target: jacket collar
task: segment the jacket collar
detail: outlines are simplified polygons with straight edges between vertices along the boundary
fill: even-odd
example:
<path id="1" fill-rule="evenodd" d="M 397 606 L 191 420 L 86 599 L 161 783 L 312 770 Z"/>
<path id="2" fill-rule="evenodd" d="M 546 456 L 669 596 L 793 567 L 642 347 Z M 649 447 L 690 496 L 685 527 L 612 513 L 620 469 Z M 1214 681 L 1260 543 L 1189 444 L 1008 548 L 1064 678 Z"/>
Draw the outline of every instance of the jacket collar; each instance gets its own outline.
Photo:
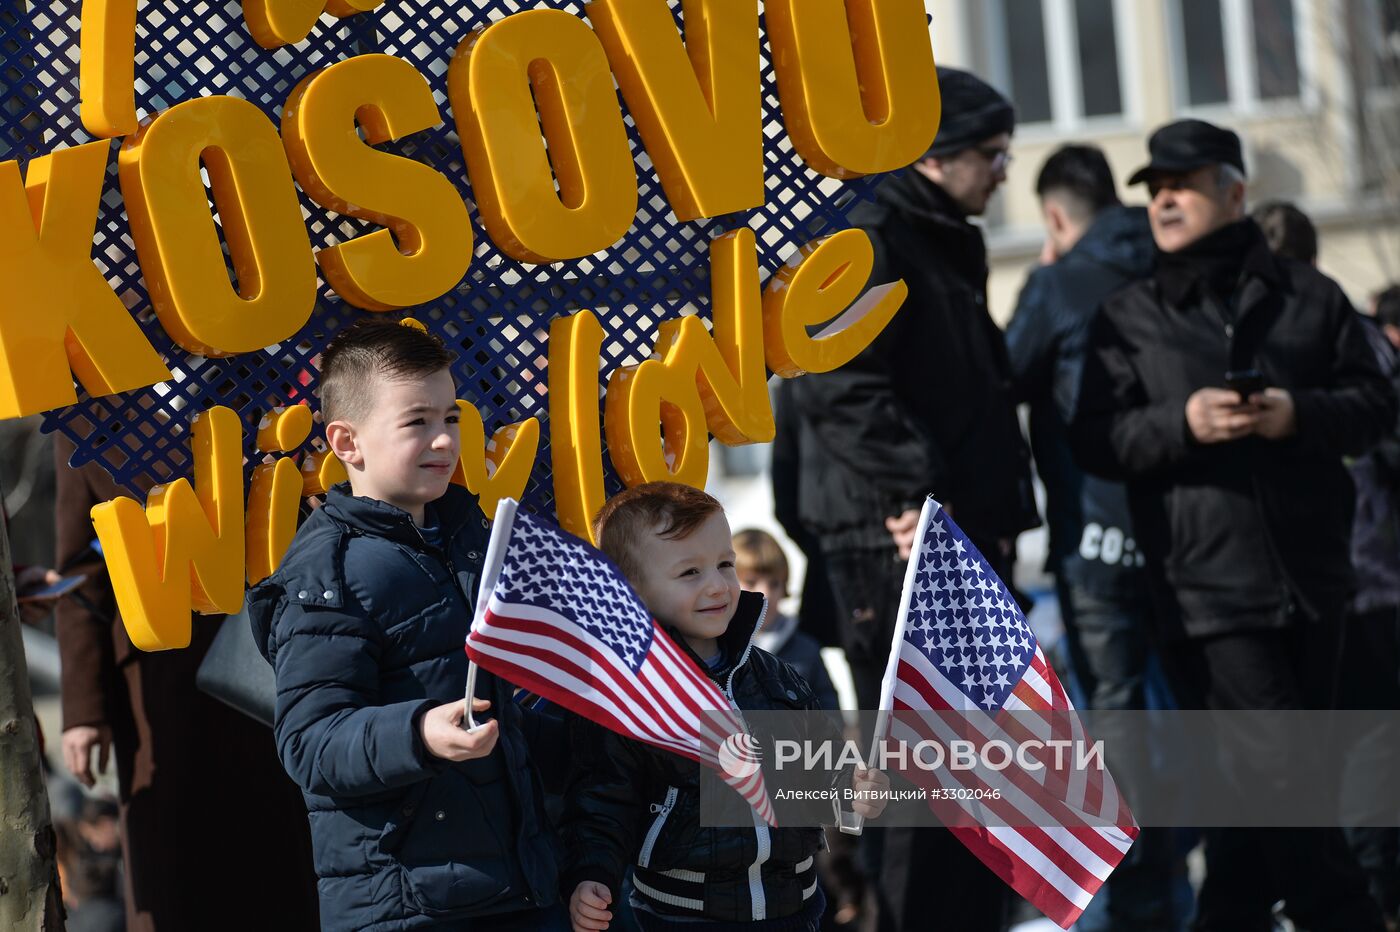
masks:
<path id="1" fill-rule="evenodd" d="M 969 221 L 949 195 L 939 186 L 918 171 L 916 167 L 911 166 L 883 183 L 877 191 L 877 199 L 905 217 L 908 222 L 922 230 L 935 240 L 954 270 L 980 287 L 986 280 L 986 247 L 981 229 Z"/>
<path id="2" fill-rule="evenodd" d="M 1145 278 L 1152 273 L 1155 262 L 1155 250 L 1146 208 L 1117 205 L 1103 210 L 1095 219 L 1088 230 L 1064 257 L 1062 261 L 1082 259 L 1112 267 L 1133 278 Z"/>
<path id="3" fill-rule="evenodd" d="M 328 517 L 345 526 L 353 532 L 381 537 L 396 542 L 420 548 L 426 543 L 423 535 L 406 511 L 377 499 L 353 495 L 348 482 L 342 482 L 329 489 L 322 507 Z M 472 510 L 475 506 L 475 496 L 453 483 L 441 499 L 428 503 L 425 512 L 429 519 L 441 529 L 441 539 L 448 542 L 472 517 Z"/>
<path id="4" fill-rule="evenodd" d="M 719 639 L 719 644 L 725 663 L 717 669 L 711 669 L 691 648 L 681 635 L 673 628 L 667 628 L 667 632 L 675 643 L 699 668 L 724 687 L 726 694 L 732 698 L 731 688 L 734 677 L 747 662 L 752 652 L 756 636 L 766 615 L 768 607 L 766 597 L 757 592 L 741 591 L 735 614 L 725 632 Z"/>
<path id="5" fill-rule="evenodd" d="M 1223 283 L 1230 291 L 1221 297 L 1228 299 L 1252 278 L 1275 286 L 1283 281 L 1276 258 L 1270 250 L 1261 230 L 1253 220 L 1245 219 L 1222 228 L 1175 253 L 1157 253 L 1156 279 L 1163 295 L 1171 304 L 1179 306 L 1214 283 L 1219 288 Z"/>

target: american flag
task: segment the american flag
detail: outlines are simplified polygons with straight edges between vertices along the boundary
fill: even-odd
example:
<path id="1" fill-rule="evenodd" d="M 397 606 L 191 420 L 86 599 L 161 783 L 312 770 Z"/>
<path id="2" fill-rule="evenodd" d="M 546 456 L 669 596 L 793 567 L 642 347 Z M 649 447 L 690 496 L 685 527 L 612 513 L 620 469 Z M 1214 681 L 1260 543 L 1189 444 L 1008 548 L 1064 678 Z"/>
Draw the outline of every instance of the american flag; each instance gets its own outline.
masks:
<path id="1" fill-rule="evenodd" d="M 1042 748 L 1003 768 L 909 767 L 903 775 L 928 791 L 933 810 L 984 864 L 1055 922 L 1068 930 L 1127 852 L 1139 831 L 1105 767 L 1074 767 L 1077 754 L 1090 743 L 1069 700 L 1014 599 L 980 553 L 937 503 L 929 498 L 924 507 L 905 582 L 900 615 L 882 694 L 888 732 L 886 752 L 902 743 L 906 750 L 929 741 L 946 748 L 959 739 L 983 747 L 993 739 L 1029 750 L 1037 740 Z M 1072 742 L 1058 766 L 1045 740 Z"/>
<path id="2" fill-rule="evenodd" d="M 465 645 L 470 660 L 511 682 L 625 736 L 668 750 L 714 768 L 769 825 L 776 824 L 760 768 L 736 778 L 720 765 L 719 751 L 726 740 L 747 730 L 719 688 L 673 642 L 655 622 L 616 566 L 592 546 L 544 521 L 517 510 L 517 502 L 504 498 L 498 505 L 475 617 Z"/>

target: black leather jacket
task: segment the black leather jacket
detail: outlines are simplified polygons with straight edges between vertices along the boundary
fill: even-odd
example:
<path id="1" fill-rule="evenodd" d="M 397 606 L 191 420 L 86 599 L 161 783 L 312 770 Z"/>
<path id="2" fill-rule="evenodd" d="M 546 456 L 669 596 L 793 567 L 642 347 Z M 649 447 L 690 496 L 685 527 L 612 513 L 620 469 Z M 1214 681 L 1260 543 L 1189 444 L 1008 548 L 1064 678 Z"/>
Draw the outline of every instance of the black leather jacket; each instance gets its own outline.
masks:
<path id="1" fill-rule="evenodd" d="M 816 890 L 815 854 L 825 846 L 821 828 L 770 828 L 754 815 L 752 827 L 702 827 L 700 782 L 711 777 L 698 763 L 618 735 L 580 719 L 574 720 L 571 753 L 573 769 L 562 828 L 567 854 L 562 893 L 566 900 L 579 883 L 591 880 L 609 886 L 616 903 L 623 875 L 629 865 L 635 866 L 634 883 L 640 899 L 654 913 L 732 922 L 797 915 Z M 746 592 L 721 644 L 725 656 L 735 660 L 709 673 L 739 710 L 815 711 L 819 707 L 809 686 L 793 668 L 751 644 L 766 607 L 763 596 Z M 779 825 L 794 813 L 774 801 Z M 833 717 L 831 737 L 839 739 L 839 720 Z M 738 794 L 731 794 L 733 802 L 747 810 Z M 688 651 L 683 641 L 673 633 L 677 645 Z M 829 802 L 825 804 L 828 822 L 832 816 Z"/>

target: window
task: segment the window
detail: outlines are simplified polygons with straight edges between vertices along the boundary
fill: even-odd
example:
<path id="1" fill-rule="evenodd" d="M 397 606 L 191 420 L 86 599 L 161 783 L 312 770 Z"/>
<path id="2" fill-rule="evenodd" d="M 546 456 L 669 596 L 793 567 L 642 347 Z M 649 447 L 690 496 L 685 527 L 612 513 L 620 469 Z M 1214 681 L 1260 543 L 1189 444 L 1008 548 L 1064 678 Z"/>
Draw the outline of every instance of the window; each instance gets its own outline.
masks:
<path id="1" fill-rule="evenodd" d="M 1296 25 L 1292 0 L 1252 0 L 1255 64 L 1259 99 L 1266 100 L 1298 98 L 1301 86 Z"/>
<path id="2" fill-rule="evenodd" d="M 1075 4 L 1079 72 L 1081 76 L 1082 100 L 1082 112 L 1086 117 L 1109 116 L 1123 113 L 1123 107 L 1116 34 L 1116 19 L 1112 0 L 1078 0 Z"/>
<path id="3" fill-rule="evenodd" d="M 1229 99 L 1223 20 L 1220 0 L 1181 0 L 1181 29 L 1188 94 L 1187 99 L 1193 105 L 1226 103 Z"/>
<path id="4" fill-rule="evenodd" d="M 1400 4 L 1392 0 L 1370 0 L 1352 13 L 1357 18 L 1353 26 L 1358 38 L 1356 43 L 1362 51 L 1368 88 L 1394 91 L 1400 87 Z"/>
<path id="5" fill-rule="evenodd" d="M 1304 96 L 1303 66 L 1300 57 L 1300 19 L 1305 5 L 1294 0 L 1178 0 L 1169 7 L 1173 18 L 1174 74 L 1178 98 L 1184 105 L 1194 107 L 1221 105 L 1245 108 L 1268 102 L 1298 100 Z"/>
<path id="6" fill-rule="evenodd" d="M 1042 0 L 1004 0 L 1005 15 L 1003 19 L 1007 57 L 1009 94 L 1016 103 L 1019 120 L 1026 122 L 1044 122 L 1052 119 Z"/>
<path id="7" fill-rule="evenodd" d="M 1019 124 L 1052 124 L 1062 130 L 1072 130 L 1090 118 L 1121 118 L 1127 111 L 1119 50 L 1122 19 L 1135 0 L 993 0 L 984 7 L 989 75 L 1016 103 Z"/>

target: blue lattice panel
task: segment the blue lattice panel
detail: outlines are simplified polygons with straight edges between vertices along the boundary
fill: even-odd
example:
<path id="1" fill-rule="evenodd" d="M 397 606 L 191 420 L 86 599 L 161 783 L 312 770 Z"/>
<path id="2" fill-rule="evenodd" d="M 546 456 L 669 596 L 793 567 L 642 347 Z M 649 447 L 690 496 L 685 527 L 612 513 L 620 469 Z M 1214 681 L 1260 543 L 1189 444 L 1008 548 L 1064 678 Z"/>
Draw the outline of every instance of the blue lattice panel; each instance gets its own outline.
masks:
<path id="1" fill-rule="evenodd" d="M 548 265 L 526 265 L 496 250 L 480 224 L 446 96 L 446 71 L 454 49 L 470 31 L 522 10 L 551 7 L 582 16 L 582 4 L 560 0 L 445 2 L 390 0 L 373 12 L 342 20 L 324 15 L 306 41 L 271 52 L 256 45 L 244 24 L 241 2 L 141 2 L 135 61 L 137 111 L 145 118 L 191 97 L 222 94 L 249 99 L 277 123 L 287 95 L 309 72 L 360 53 L 381 52 L 407 59 L 429 79 L 444 123 L 384 148 L 426 162 L 455 182 L 469 203 L 476 236 L 475 258 L 463 283 L 441 298 L 411 311 L 459 353 L 454 372 L 460 395 L 479 406 L 488 429 L 535 415 L 543 422 L 542 444 L 525 500 L 533 507 L 551 506 L 546 344 L 550 319 L 586 308 L 596 311 L 606 333 L 599 390 L 611 370 L 648 357 L 658 321 L 689 312 L 709 317 L 708 248 L 711 237 L 745 223 L 756 232 L 764 277 L 806 241 L 845 227 L 848 211 L 871 193 L 875 179 L 838 183 L 808 170 L 788 144 L 765 41 L 762 66 L 767 201 L 760 210 L 683 224 L 673 214 L 630 116 L 626 120 L 639 181 L 639 212 L 628 234 L 604 254 Z M 219 403 L 235 408 L 244 420 L 249 467 L 261 458 L 251 447 L 257 423 L 268 408 L 306 400 L 315 405 L 317 355 L 336 332 L 365 312 L 344 303 L 323 283 L 312 319 L 296 336 L 266 351 L 221 359 L 191 357 L 167 338 L 152 311 L 124 214 L 113 152 L 93 250 L 98 266 L 176 375 L 172 382 L 119 396 L 92 399 L 79 390 L 79 403 L 46 416 L 45 429 L 62 431 L 79 447 L 73 464 L 98 461 L 132 492 L 190 471 L 186 429 L 190 413 Z M 21 160 L 91 140 L 78 121 L 78 0 L 9 4 L 0 15 L 0 69 L 5 85 L 0 158 Z M 371 231 L 371 226 L 326 210 L 302 196 L 312 243 L 318 248 Z M 609 491 L 619 486 L 609 467 Z"/>

